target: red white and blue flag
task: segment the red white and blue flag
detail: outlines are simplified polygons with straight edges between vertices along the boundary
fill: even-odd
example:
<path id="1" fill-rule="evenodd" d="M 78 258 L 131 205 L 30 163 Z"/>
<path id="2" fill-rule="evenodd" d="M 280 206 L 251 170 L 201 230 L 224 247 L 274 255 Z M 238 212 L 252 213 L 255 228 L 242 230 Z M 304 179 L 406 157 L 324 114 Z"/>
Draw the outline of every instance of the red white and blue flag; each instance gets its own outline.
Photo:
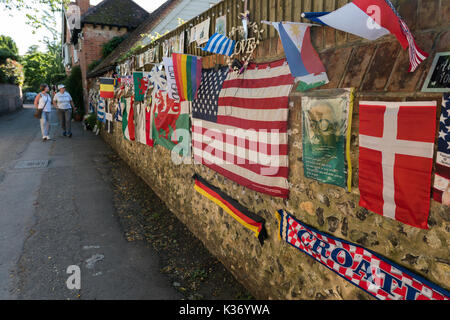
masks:
<path id="1" fill-rule="evenodd" d="M 289 66 L 291 72 L 298 82 L 300 80 L 300 91 L 304 91 L 316 87 L 323 85 L 329 82 L 325 68 L 311 42 L 310 31 L 311 24 L 298 23 L 292 22 L 272 22 L 262 21 L 265 23 L 273 25 L 279 34 Z"/>
<path id="2" fill-rule="evenodd" d="M 192 107 L 193 127 L 193 154 L 196 161 L 216 171 L 226 177 L 250 189 L 277 197 L 287 198 L 289 193 L 288 182 L 288 137 L 287 130 L 288 126 L 289 96 L 294 80 L 285 59 L 263 64 L 250 63 L 247 69 L 242 75 L 222 69 L 218 71 L 212 70 L 203 70 L 202 79 L 197 99 L 193 101 Z"/>
<path id="3" fill-rule="evenodd" d="M 302 17 L 307 18 L 311 20 L 345 32 L 351 33 L 369 40 L 375 40 L 385 35 L 390 34 L 394 34 L 405 51 L 409 47 L 410 68 L 409 71 L 413 73 L 420 63 L 428 57 L 428 54 L 423 51 L 417 46 L 413 37 L 408 27 L 389 0 L 355 0 L 332 12 L 314 12 L 302 13 Z"/>
<path id="4" fill-rule="evenodd" d="M 378 214 L 391 218 L 418 228 L 427 229 L 427 222 L 429 213 L 431 181 L 436 124 L 436 101 L 404 102 L 360 101 L 359 106 L 359 115 L 360 119 L 359 128 L 359 182 L 360 200 L 359 205 Z"/>
<path id="5" fill-rule="evenodd" d="M 283 209 L 277 212 L 280 225 L 280 238 L 309 256 L 346 280 L 380 300 L 449 300 L 450 295 L 448 291 L 425 279 L 420 276 L 372 251 L 350 242 L 337 238 L 314 229 L 304 224 Z"/>

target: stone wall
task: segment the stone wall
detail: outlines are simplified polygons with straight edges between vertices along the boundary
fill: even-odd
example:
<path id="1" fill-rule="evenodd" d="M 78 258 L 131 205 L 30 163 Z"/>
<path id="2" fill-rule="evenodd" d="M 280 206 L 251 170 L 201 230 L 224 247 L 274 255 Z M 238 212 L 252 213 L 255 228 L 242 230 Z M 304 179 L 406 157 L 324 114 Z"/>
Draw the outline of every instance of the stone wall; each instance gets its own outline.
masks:
<path id="1" fill-rule="evenodd" d="M 18 86 L 10 84 L 0 84 L 0 116 L 8 113 L 13 112 L 23 107 L 22 93 L 22 89 Z"/>
<path id="2" fill-rule="evenodd" d="M 450 12 L 446 1 L 413 1 L 401 1 L 400 11 L 413 29 L 418 45 L 431 55 L 414 73 L 408 73 L 408 55 L 391 35 L 372 43 L 328 28 L 314 28 L 312 37 L 327 70 L 331 83 L 321 88 L 334 88 L 355 87 L 356 91 L 352 128 L 351 151 L 353 174 L 352 192 L 348 193 L 344 189 L 305 178 L 303 174 L 301 123 L 301 93 L 292 93 L 290 97 L 289 134 L 290 198 L 285 200 L 264 195 L 245 188 L 200 165 L 173 165 L 169 151 L 159 146 L 152 148 L 133 142 L 126 141 L 122 136 L 121 127 L 116 125 L 113 134 L 101 133 L 104 138 L 148 185 L 155 191 L 173 212 L 235 276 L 256 298 L 285 299 L 373 299 L 370 295 L 346 281 L 309 257 L 278 239 L 279 226 L 275 214 L 277 209 L 285 209 L 310 226 L 338 237 L 361 245 L 376 252 L 445 288 L 450 290 L 450 209 L 432 200 L 431 204 L 428 230 L 415 228 L 370 212 L 359 206 L 358 173 L 358 103 L 359 99 L 400 101 L 417 100 L 436 100 L 440 106 L 441 94 L 420 94 L 420 89 L 436 52 L 450 51 Z M 262 247 L 252 233 L 243 227 L 216 205 L 194 191 L 192 176 L 197 173 L 249 209 L 265 219 L 269 238 Z M 257 52 L 256 60 L 260 62 L 274 60 L 283 56 L 283 49 L 277 36 L 263 42 Z M 223 63 L 223 57 L 210 56 L 203 59 L 204 67 L 211 67 L 218 63 Z M 435 18 L 431 18 L 434 6 L 439 15 Z"/>

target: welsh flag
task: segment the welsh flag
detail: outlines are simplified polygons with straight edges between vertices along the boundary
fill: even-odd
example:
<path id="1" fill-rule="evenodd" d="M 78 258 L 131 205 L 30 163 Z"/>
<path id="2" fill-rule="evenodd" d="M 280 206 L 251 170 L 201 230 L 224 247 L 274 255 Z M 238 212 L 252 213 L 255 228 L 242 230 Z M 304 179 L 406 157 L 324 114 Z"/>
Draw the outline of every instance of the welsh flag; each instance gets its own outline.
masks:
<path id="1" fill-rule="evenodd" d="M 134 141 L 135 139 L 135 135 L 134 114 L 133 107 L 134 99 L 133 97 L 129 98 L 126 98 L 122 97 L 123 112 L 122 121 L 122 128 L 125 139 L 129 141 Z"/>
<path id="2" fill-rule="evenodd" d="M 152 103 L 152 138 L 154 146 L 158 144 L 170 150 L 172 150 L 183 138 L 174 131 L 178 129 L 184 129 L 184 132 L 190 133 L 189 102 L 181 102 L 171 99 L 166 91 L 158 91 L 154 96 Z M 186 156 L 185 154 L 179 155 Z"/>

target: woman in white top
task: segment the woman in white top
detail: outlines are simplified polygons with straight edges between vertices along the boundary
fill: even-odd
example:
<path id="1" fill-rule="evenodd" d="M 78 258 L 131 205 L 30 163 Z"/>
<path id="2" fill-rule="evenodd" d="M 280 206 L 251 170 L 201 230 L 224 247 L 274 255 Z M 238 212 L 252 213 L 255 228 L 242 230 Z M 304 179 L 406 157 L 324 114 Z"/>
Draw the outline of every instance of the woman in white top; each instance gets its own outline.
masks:
<path id="1" fill-rule="evenodd" d="M 42 109 L 42 115 L 40 120 L 42 136 L 43 141 L 49 140 L 50 138 L 49 134 L 50 130 L 50 117 L 52 106 L 52 101 L 51 97 L 49 93 L 50 88 L 47 84 L 43 84 L 39 87 L 41 92 L 37 95 L 35 99 L 34 104 L 37 109 Z"/>

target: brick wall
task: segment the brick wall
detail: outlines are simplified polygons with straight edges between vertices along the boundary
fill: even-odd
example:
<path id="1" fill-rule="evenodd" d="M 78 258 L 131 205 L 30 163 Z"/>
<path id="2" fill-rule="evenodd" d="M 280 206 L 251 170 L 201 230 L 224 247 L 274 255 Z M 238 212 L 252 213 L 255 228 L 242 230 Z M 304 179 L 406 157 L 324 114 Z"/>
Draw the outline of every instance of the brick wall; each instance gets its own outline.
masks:
<path id="1" fill-rule="evenodd" d="M 326 68 L 331 83 L 321 88 L 356 87 L 356 98 L 352 124 L 351 153 L 353 172 L 351 194 L 341 188 L 304 178 L 301 145 L 301 93 L 292 93 L 289 118 L 289 159 L 291 192 L 288 201 L 261 194 L 245 188 L 200 165 L 174 165 L 171 160 L 170 152 L 159 146 L 151 148 L 135 142 L 128 142 L 123 137 L 120 125 L 116 125 L 113 134 L 102 132 L 103 137 L 133 169 L 161 198 L 174 213 L 235 276 L 242 283 L 258 298 L 285 299 L 373 299 L 368 294 L 344 280 L 309 257 L 276 238 L 280 229 L 274 212 L 279 209 L 286 209 L 306 224 L 335 236 L 361 245 L 376 252 L 445 288 L 450 290 L 450 254 L 448 247 L 450 240 L 450 209 L 431 200 L 429 230 L 418 229 L 372 213 L 359 206 L 358 173 L 358 103 L 359 99 L 376 100 L 436 100 L 440 106 L 441 94 L 420 93 L 420 89 L 436 52 L 450 50 L 450 1 L 397 1 L 401 13 L 412 28 L 419 46 L 431 55 L 414 73 L 407 73 L 409 63 L 407 52 L 403 51 L 394 37 L 390 36 L 371 42 L 328 28 L 314 28 L 312 38 Z M 269 238 L 262 247 L 251 233 L 234 220 L 215 204 L 193 191 L 193 173 L 197 173 L 238 201 L 244 206 L 265 219 Z M 274 60 L 285 56 L 279 38 L 275 36 L 264 41 L 259 47 L 256 58 L 258 62 Z M 207 68 L 224 62 L 221 56 L 208 56 L 203 59 L 203 66 Z M 319 11 L 332 2 L 336 4 L 349 2 L 345 1 L 313 1 Z M 312 1 L 301 1 L 303 6 Z"/>

